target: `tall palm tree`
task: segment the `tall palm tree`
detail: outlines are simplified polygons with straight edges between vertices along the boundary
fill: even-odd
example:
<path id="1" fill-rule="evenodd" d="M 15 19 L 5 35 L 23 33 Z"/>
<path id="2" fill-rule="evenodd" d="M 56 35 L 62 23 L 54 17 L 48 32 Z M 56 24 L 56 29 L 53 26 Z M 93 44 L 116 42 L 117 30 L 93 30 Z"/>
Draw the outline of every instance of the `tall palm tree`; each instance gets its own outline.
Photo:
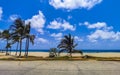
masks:
<path id="1" fill-rule="evenodd" d="M 21 57 L 22 47 L 22 41 L 24 38 L 25 24 L 25 22 L 19 18 L 17 19 L 16 19 L 13 25 L 12 24 L 10 28 L 12 31 L 12 36 L 16 35 L 19 36 L 20 50 L 19 57 Z"/>
<path id="2" fill-rule="evenodd" d="M 30 32 L 31 29 L 30 22 L 26 25 L 25 29 L 25 33 L 24 31 L 26 40 L 25 53 L 26 58 L 28 56 L 29 44 L 29 40 L 33 45 L 34 43 L 35 35 L 31 35 Z"/>
<path id="3" fill-rule="evenodd" d="M 33 45 L 34 43 L 35 35 L 29 35 L 26 39 L 26 48 L 25 55 L 27 58 L 28 54 L 29 47 L 29 43 L 30 41 Z"/>
<path id="4" fill-rule="evenodd" d="M 27 53 L 29 45 L 29 40 L 30 30 L 31 26 L 30 28 L 30 21 L 27 25 L 26 23 L 25 29 L 25 33 L 24 33 L 26 40 L 25 52 L 24 56 L 28 56 L 27 55 L 28 51 Z"/>
<path id="5" fill-rule="evenodd" d="M 82 54 L 82 52 L 74 49 L 78 44 L 77 45 L 74 41 L 74 37 L 71 36 L 71 34 L 67 35 L 65 35 L 63 39 L 62 39 L 60 43 L 57 47 L 62 50 L 59 51 L 59 54 L 64 51 L 68 51 L 66 52 L 70 53 L 71 58 L 72 57 L 72 53 L 78 52 Z"/>
<path id="6" fill-rule="evenodd" d="M 6 40 L 8 46 L 8 44 L 10 39 L 11 33 L 10 35 L 9 30 L 4 30 L 2 33 L 2 38 Z M 9 55 L 8 51 L 8 47 L 6 47 L 6 55 Z"/>

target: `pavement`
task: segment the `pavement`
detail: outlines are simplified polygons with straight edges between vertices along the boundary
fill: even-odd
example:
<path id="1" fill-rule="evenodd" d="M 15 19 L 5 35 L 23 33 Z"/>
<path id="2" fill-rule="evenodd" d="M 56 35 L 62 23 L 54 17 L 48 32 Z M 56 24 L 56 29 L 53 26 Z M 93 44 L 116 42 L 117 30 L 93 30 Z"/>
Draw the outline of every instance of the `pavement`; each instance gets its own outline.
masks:
<path id="1" fill-rule="evenodd" d="M 0 61 L 0 75 L 120 75 L 120 62 L 118 61 Z"/>

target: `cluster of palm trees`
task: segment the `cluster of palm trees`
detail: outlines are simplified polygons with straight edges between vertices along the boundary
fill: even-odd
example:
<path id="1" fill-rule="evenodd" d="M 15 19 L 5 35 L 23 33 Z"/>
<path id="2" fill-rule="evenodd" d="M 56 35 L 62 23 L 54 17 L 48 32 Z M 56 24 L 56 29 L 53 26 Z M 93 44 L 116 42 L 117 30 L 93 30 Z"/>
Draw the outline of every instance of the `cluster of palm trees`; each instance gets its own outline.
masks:
<path id="1" fill-rule="evenodd" d="M 27 24 L 25 24 L 25 21 L 20 18 L 19 18 L 15 20 L 13 24 L 12 24 L 8 30 L 4 30 L 1 32 L 0 33 L 0 38 L 7 40 L 6 41 L 6 47 L 4 48 L 6 48 L 5 52 L 6 50 L 6 55 L 9 55 L 8 51 L 12 46 L 13 44 L 17 44 L 16 48 L 16 52 L 15 54 L 16 56 L 19 50 L 19 57 L 21 57 L 22 47 L 23 38 L 24 39 L 26 39 L 25 50 L 25 54 L 23 55 L 27 57 L 28 55 L 29 46 L 29 42 L 32 42 L 30 43 L 34 44 L 35 35 L 31 35 L 30 32 L 31 29 L 30 22 Z"/>
<path id="2" fill-rule="evenodd" d="M 18 45 L 16 47 L 16 51 L 15 55 L 17 56 L 19 50 L 19 57 L 21 57 L 22 47 L 23 39 L 26 39 L 25 47 L 25 51 L 24 56 L 28 57 L 26 56 L 28 56 L 29 45 L 30 41 L 33 45 L 34 43 L 35 35 L 31 35 L 30 32 L 31 28 L 30 23 L 31 25 L 30 21 L 27 25 L 25 22 L 25 21 L 20 18 L 19 18 L 17 19 L 16 19 L 12 25 L 11 25 L 9 29 L 5 30 L 4 29 L 1 33 L 0 31 L 0 38 L 6 40 L 6 47 L 4 48 L 6 48 L 5 52 L 6 50 L 6 55 L 9 55 L 9 49 L 11 50 L 12 45 L 14 44 Z M 74 40 L 75 40 L 73 36 L 72 37 L 70 33 L 69 35 L 65 35 L 63 39 L 62 39 L 60 43 L 57 47 L 58 48 L 59 48 L 58 56 L 61 52 L 68 51 L 66 52 L 70 53 L 71 58 L 72 57 L 72 53 L 78 53 L 82 54 L 82 51 L 78 50 L 75 50 L 75 47 L 79 44 L 76 44 Z M 56 49 L 51 49 L 54 50 Z"/>

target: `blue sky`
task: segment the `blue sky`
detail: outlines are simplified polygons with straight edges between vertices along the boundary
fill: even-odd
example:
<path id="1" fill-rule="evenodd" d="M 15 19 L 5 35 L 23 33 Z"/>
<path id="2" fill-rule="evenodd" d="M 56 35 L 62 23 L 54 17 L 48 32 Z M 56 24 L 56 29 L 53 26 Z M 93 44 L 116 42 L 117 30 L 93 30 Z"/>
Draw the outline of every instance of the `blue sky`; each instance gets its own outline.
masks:
<path id="1" fill-rule="evenodd" d="M 78 49 L 120 49 L 120 25 L 119 27 L 120 21 L 120 8 L 119 10 L 120 5 L 120 1 L 118 0 L 71 0 L 24 0 L 0 0 L 0 30 L 8 29 L 15 19 L 19 17 L 23 19 L 26 23 L 31 22 L 31 28 L 32 26 L 31 34 L 35 34 L 36 35 L 35 44 L 34 46 L 30 45 L 30 49 L 48 49 L 52 47 L 56 47 L 60 40 L 65 34 L 69 34 L 70 33 L 75 37 L 76 41 L 77 44 L 78 42 Z M 6 42 L 5 41 L 1 41 L 3 48 Z M 24 42 L 25 44 L 25 40 L 23 40 L 23 44 Z M 24 44 L 23 45 L 23 50 L 24 48 Z M 13 49 L 15 46 L 14 44 Z"/>

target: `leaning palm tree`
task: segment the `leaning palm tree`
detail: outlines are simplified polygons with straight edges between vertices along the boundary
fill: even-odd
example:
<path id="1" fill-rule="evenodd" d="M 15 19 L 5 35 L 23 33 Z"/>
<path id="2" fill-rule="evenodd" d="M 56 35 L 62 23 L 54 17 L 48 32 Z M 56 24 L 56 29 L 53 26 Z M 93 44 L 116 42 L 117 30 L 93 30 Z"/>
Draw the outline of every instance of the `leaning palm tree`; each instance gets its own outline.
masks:
<path id="1" fill-rule="evenodd" d="M 19 36 L 20 49 L 18 50 L 20 50 L 19 57 L 21 57 L 22 47 L 22 41 L 24 38 L 25 24 L 25 22 L 19 18 L 17 19 L 16 19 L 14 23 L 13 22 L 13 26 L 12 24 L 10 28 L 12 31 L 12 36 L 16 36 L 15 35 Z"/>
<path id="2" fill-rule="evenodd" d="M 4 30 L 2 33 L 2 38 L 6 40 L 8 46 L 8 44 L 10 39 L 11 33 L 10 35 L 9 30 Z M 6 47 L 6 55 L 9 55 L 8 51 L 8 47 Z"/>
<path id="3" fill-rule="evenodd" d="M 71 36 L 71 34 L 67 35 L 65 35 L 63 39 L 61 41 L 59 45 L 57 47 L 61 50 L 57 53 L 59 54 L 64 51 L 66 51 L 71 54 L 70 55 L 72 58 L 72 53 L 77 53 L 75 52 L 82 54 L 82 51 L 73 49 L 78 45 L 76 43 L 75 45 L 74 39 L 75 38 Z"/>

